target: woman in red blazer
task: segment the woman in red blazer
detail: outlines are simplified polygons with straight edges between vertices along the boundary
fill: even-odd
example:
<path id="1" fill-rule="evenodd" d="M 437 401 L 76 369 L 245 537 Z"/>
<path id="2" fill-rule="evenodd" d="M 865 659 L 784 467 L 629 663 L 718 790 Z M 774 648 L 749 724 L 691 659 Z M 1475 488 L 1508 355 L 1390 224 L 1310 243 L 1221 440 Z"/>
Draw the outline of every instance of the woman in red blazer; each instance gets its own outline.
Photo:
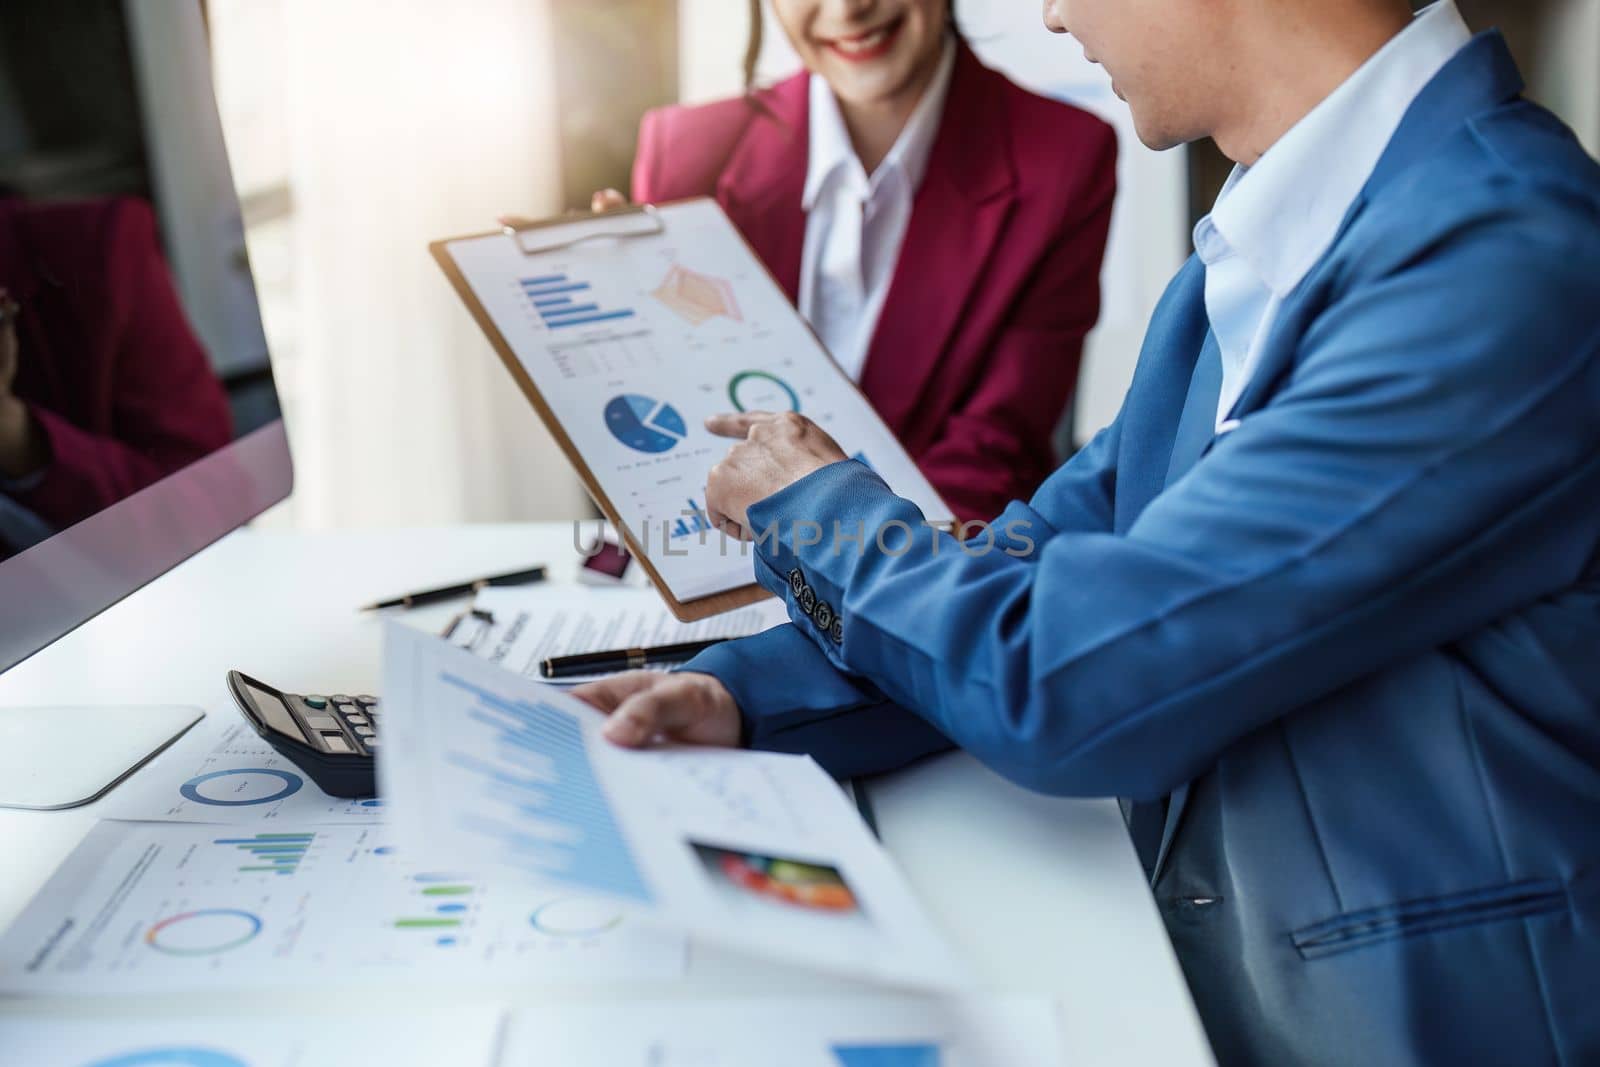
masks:
<path id="1" fill-rule="evenodd" d="M 61 530 L 229 443 L 231 418 L 225 393 L 183 311 L 158 244 L 154 212 L 145 201 L 127 197 L 71 202 L 33 202 L 0 195 L 0 301 L 8 310 L 0 322 L 0 497 L 24 509 L 49 530 Z M 0 521 L 0 558 L 24 548 Z"/>
<path id="2" fill-rule="evenodd" d="M 1012 499 L 1027 498 L 1055 466 L 1051 435 L 1076 385 L 1082 343 L 1099 312 L 1099 279 L 1115 186 L 1115 137 L 1110 128 L 1081 110 L 1028 93 L 980 63 L 956 33 L 949 0 L 772 0 L 776 15 L 808 69 L 768 89 L 701 107 L 665 107 L 644 116 L 633 178 L 633 200 L 653 202 L 713 195 L 961 519 L 993 518 Z M 857 268 L 863 285 L 848 284 Z"/>

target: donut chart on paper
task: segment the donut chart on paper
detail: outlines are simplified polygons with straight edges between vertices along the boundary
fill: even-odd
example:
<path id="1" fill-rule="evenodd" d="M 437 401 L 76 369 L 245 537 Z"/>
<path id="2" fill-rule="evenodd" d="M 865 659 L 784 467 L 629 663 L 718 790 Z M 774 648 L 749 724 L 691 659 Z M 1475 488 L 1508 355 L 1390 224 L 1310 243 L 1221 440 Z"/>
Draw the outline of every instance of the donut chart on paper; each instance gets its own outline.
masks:
<path id="1" fill-rule="evenodd" d="M 294 795 L 304 786 L 304 779 L 295 773 L 273 768 L 237 768 L 212 772 L 195 777 L 180 785 L 180 794 L 186 799 L 199 804 L 229 807 L 272 803 Z"/>
<path id="2" fill-rule="evenodd" d="M 748 370 L 734 375 L 727 386 L 730 401 L 737 411 L 786 411 L 799 412 L 802 407 L 797 392 L 783 379 L 766 371 Z"/>
<path id="3" fill-rule="evenodd" d="M 620 926 L 624 915 L 613 905 L 601 901 L 582 898 L 558 898 L 542 905 L 530 915 L 530 923 L 542 933 L 556 937 L 587 937 L 606 933 Z"/>
<path id="4" fill-rule="evenodd" d="M 201 909 L 178 914 L 159 921 L 147 930 L 144 941 L 152 948 L 167 955 L 192 957 L 217 954 L 247 943 L 259 935 L 263 924 L 258 915 L 239 909 Z"/>

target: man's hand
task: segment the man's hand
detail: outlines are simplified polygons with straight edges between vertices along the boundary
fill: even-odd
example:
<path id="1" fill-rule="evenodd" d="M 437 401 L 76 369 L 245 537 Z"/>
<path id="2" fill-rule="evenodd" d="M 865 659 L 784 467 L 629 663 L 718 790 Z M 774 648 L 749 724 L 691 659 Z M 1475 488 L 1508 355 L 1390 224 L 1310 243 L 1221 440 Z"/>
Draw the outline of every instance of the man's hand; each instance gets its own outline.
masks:
<path id="1" fill-rule="evenodd" d="M 705 420 L 708 430 L 721 436 L 744 438 L 708 474 L 706 507 L 711 522 L 731 536 L 750 539 L 747 513 L 750 506 L 826 466 L 848 458 L 836 442 L 808 418 L 794 413 L 747 412 L 716 415 Z"/>
<path id="2" fill-rule="evenodd" d="M 690 672 L 666 674 L 646 671 L 633 671 L 576 687 L 572 694 L 611 716 L 603 730 L 608 740 L 623 747 L 642 748 L 659 738 L 690 744 L 737 748 L 740 740 L 741 724 L 739 709 L 723 684 L 712 675 Z"/>

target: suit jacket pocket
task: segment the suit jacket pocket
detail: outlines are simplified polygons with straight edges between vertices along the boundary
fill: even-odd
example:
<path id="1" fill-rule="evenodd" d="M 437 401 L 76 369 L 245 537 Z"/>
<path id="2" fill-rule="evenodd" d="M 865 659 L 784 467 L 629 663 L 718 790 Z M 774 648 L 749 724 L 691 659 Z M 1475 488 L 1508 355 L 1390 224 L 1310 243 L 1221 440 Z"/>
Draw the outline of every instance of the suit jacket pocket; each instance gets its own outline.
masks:
<path id="1" fill-rule="evenodd" d="M 1344 913 L 1292 931 L 1291 940 L 1303 959 L 1312 959 L 1392 940 L 1478 924 L 1527 917 L 1568 908 L 1566 890 L 1559 880 L 1535 879 L 1440 896 L 1417 899 L 1383 907 Z"/>

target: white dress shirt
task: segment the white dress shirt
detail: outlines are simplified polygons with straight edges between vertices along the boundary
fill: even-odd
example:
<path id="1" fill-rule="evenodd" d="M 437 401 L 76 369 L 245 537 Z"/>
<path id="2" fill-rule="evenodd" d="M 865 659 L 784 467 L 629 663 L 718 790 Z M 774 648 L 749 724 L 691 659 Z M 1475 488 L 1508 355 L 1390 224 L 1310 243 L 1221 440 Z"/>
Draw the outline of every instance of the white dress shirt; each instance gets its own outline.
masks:
<path id="1" fill-rule="evenodd" d="M 1409 25 L 1267 151 L 1253 167 L 1236 167 L 1211 212 L 1194 230 L 1195 249 L 1206 267 L 1205 298 L 1208 317 L 1220 350 L 1224 374 L 1216 419 L 1219 432 L 1249 381 L 1283 301 L 1326 253 L 1412 103 L 1423 89 L 1472 38 L 1453 0 L 1442 0 L 1418 13 Z"/>
<path id="2" fill-rule="evenodd" d="M 956 55 L 954 40 L 947 42 L 938 69 L 890 151 L 869 178 L 857 156 L 834 94 L 822 76 L 810 76 L 809 155 L 802 205 L 808 216 L 802 258 L 799 308 L 832 355 L 853 380 L 859 380 L 912 213 L 913 200 L 923 178 L 942 115 Z"/>

